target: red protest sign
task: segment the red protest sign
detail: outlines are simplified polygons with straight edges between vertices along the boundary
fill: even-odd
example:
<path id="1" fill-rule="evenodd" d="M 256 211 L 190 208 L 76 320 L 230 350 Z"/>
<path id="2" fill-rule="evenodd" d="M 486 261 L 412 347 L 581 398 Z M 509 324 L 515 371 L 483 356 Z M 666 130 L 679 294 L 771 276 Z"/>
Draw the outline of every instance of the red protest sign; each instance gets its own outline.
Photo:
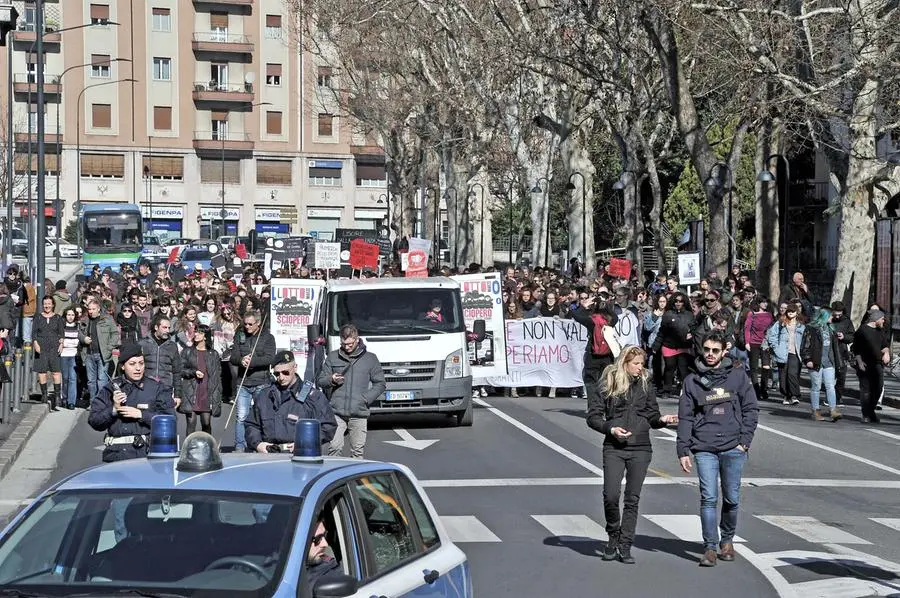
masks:
<path id="1" fill-rule="evenodd" d="M 360 270 L 366 268 L 377 269 L 378 265 L 379 251 L 379 246 L 376 244 L 368 243 L 360 239 L 353 239 L 350 244 L 350 253 L 349 262 L 352 269 Z"/>
<path id="2" fill-rule="evenodd" d="M 236 243 L 234 250 L 236 256 L 242 260 L 246 260 L 248 256 L 246 245 L 243 243 Z"/>
<path id="3" fill-rule="evenodd" d="M 180 251 L 180 247 L 175 246 L 171 249 L 168 256 L 167 260 L 167 264 L 170 265 L 174 264 L 178 258 Z"/>
<path id="4" fill-rule="evenodd" d="M 611 258 L 609 263 L 608 272 L 611 276 L 628 280 L 631 278 L 632 262 L 629 260 L 618 258 Z"/>
<path id="5" fill-rule="evenodd" d="M 428 256 L 423 250 L 413 250 L 408 252 L 408 263 L 406 271 L 406 277 L 428 277 Z"/>

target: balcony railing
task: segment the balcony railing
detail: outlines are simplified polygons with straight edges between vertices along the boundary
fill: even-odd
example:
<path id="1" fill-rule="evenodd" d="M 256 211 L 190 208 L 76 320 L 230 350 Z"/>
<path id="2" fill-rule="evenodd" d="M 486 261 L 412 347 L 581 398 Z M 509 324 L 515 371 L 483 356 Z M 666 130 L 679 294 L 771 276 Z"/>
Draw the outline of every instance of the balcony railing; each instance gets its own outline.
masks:
<path id="1" fill-rule="evenodd" d="M 193 100 L 203 102 L 230 103 L 248 103 L 253 101 L 254 97 L 254 89 L 253 84 L 249 83 L 237 84 L 225 84 L 214 81 L 207 82 L 195 82 L 193 90 Z"/>
<path id="2" fill-rule="evenodd" d="M 28 133 L 27 126 L 23 127 L 24 131 L 16 130 L 14 136 L 16 143 L 23 144 L 37 144 L 37 138 L 36 125 L 34 125 L 31 133 Z M 45 131 L 44 140 L 45 144 L 50 144 L 52 145 L 61 143 L 63 140 L 63 134 L 57 135 L 54 132 L 52 133 Z"/>
<path id="3" fill-rule="evenodd" d="M 31 42 L 35 41 L 37 37 L 36 28 L 36 24 L 32 22 L 23 22 L 18 24 L 17 28 L 13 33 L 13 40 L 21 42 Z M 58 31 L 58 25 L 45 23 L 43 39 L 44 43 L 59 43 L 61 40 L 61 35 Z"/>
<path id="4" fill-rule="evenodd" d="M 254 147 L 254 143 L 250 138 L 249 134 L 242 132 L 222 132 L 211 130 L 213 131 L 194 131 L 193 142 L 195 150 L 202 151 L 220 151 L 224 148 L 227 151 L 239 151 L 243 152 L 252 151 Z"/>
<path id="5" fill-rule="evenodd" d="M 248 54 L 253 52 L 253 45 L 246 35 L 238 34 L 228 34 L 223 32 L 213 31 L 197 32 L 193 33 L 192 48 L 196 51 L 226 53 L 233 53 Z"/>
<path id="6" fill-rule="evenodd" d="M 239 93 L 248 93 L 253 94 L 253 83 L 233 84 L 225 84 L 214 81 L 210 81 L 208 82 L 194 82 L 194 92 Z"/>
<path id="7" fill-rule="evenodd" d="M 35 73 L 14 73 L 14 92 L 18 94 L 26 94 L 30 92 L 35 95 L 37 91 L 37 85 L 36 81 L 37 77 Z M 45 74 L 44 79 L 44 94 L 58 94 L 61 90 L 61 81 L 59 75 L 51 75 Z"/>

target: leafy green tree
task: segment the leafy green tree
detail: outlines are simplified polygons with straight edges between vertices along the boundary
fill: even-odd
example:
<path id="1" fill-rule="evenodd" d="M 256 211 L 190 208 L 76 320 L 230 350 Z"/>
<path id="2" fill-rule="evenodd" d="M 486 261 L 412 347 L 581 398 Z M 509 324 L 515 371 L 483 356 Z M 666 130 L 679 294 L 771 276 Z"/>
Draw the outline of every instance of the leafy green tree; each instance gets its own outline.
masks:
<path id="1" fill-rule="evenodd" d="M 78 243 L 78 220 L 70 220 L 65 226 L 63 233 L 63 237 L 65 241 L 72 243 Z"/>

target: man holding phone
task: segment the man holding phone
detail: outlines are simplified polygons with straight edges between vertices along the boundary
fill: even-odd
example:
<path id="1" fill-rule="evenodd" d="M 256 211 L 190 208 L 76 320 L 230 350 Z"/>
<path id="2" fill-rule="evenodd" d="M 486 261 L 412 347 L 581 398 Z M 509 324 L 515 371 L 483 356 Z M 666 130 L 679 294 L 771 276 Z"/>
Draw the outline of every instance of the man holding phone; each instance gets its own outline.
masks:
<path id="1" fill-rule="evenodd" d="M 319 375 L 317 382 L 329 398 L 337 420 L 337 428 L 329 449 L 329 456 L 339 456 L 343 453 L 344 437 L 348 433 L 350 437 L 350 457 L 362 459 L 367 433 L 367 420 L 370 414 L 369 407 L 384 394 L 386 387 L 384 375 L 380 362 L 376 355 L 367 351 L 366 346 L 359 337 L 358 329 L 352 324 L 343 325 L 340 331 L 341 349 L 332 352 L 326 357 Z"/>

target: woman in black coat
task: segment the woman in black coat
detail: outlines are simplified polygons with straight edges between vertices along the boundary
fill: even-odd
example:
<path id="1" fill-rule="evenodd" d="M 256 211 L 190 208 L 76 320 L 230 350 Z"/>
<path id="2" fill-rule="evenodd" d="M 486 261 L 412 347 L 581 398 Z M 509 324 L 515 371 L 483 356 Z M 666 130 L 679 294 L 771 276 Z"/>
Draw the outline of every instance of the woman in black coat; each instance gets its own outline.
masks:
<path id="1" fill-rule="evenodd" d="M 51 411 L 57 411 L 57 389 L 61 388 L 62 380 L 60 354 L 63 335 L 63 319 L 55 313 L 56 300 L 51 296 L 45 296 L 42 301 L 42 312 L 34 316 L 32 334 L 35 357 L 32 368 L 33 372 L 37 373 L 43 401 L 49 403 Z M 55 386 L 54 391 L 48 395 L 47 373 L 51 374 Z"/>
<path id="2" fill-rule="evenodd" d="M 199 417 L 202 431 L 212 434 L 211 417 L 221 416 L 222 394 L 221 357 L 212 347 L 211 330 L 209 326 L 200 324 L 195 329 L 193 333 L 192 345 L 185 348 L 181 354 L 182 364 L 182 401 L 177 410 L 186 416 L 187 434 L 194 432 Z"/>
<path id="3" fill-rule="evenodd" d="M 631 345 L 624 348 L 613 364 L 605 369 L 602 376 L 600 393 L 589 395 L 587 419 L 588 426 L 604 434 L 603 454 L 604 486 L 603 494 L 606 525 L 609 541 L 602 555 L 603 560 L 617 560 L 629 564 L 635 563 L 630 551 L 635 534 L 640 493 L 652 456 L 652 448 L 649 431 L 678 423 L 677 415 L 660 415 L 649 373 L 644 367 L 647 355 L 641 348 Z M 621 510 L 619 506 L 623 474 L 625 478 L 624 506 Z"/>

